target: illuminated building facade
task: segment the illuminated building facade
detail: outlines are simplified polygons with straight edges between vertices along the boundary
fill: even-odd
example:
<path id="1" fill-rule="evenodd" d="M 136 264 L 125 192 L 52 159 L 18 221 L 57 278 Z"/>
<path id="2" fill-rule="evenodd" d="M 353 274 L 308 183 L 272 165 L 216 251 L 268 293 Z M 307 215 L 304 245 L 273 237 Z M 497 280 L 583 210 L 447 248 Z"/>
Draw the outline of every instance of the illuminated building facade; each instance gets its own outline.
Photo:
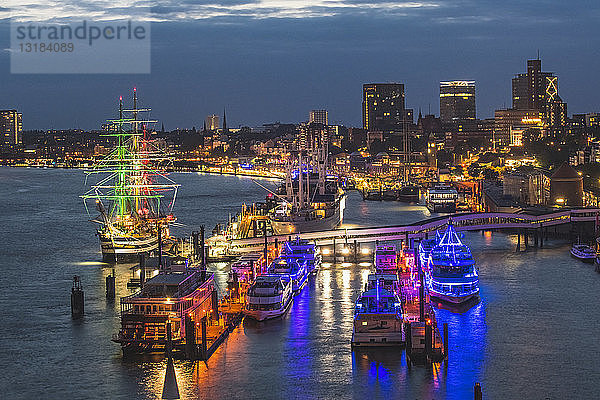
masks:
<path id="1" fill-rule="evenodd" d="M 476 116 L 475 85 L 475 81 L 450 81 L 446 82 L 440 82 L 440 115 L 441 121 L 445 123 L 466 120 L 474 120 Z"/>
<path id="2" fill-rule="evenodd" d="M 328 114 L 327 110 L 311 110 L 309 114 L 309 123 L 316 123 L 324 125 L 328 125 Z"/>
<path id="3" fill-rule="evenodd" d="M 518 74 L 512 79 L 512 91 L 513 109 L 518 110 L 531 110 L 542 112 L 544 121 L 548 127 L 559 127 L 565 125 L 567 116 L 567 108 L 558 93 L 558 77 L 550 72 L 543 72 L 541 69 L 541 59 L 527 60 L 527 72 Z"/>
<path id="4" fill-rule="evenodd" d="M 404 84 L 394 83 L 372 83 L 363 85 L 363 100 L 362 104 L 363 124 L 363 128 L 367 131 L 380 131 L 386 134 L 397 132 L 403 132 L 403 124 L 408 123 L 413 124 L 413 109 L 405 109 L 405 99 Z"/>
<path id="5" fill-rule="evenodd" d="M 214 114 L 206 117 L 205 124 L 207 132 L 208 131 L 217 131 L 220 127 L 219 120 L 219 116 Z"/>
<path id="6" fill-rule="evenodd" d="M 509 109 L 505 110 L 496 110 L 494 122 L 494 144 L 497 146 L 522 146 L 522 136 L 525 131 L 532 128 L 541 129 L 544 127 L 544 113 L 536 110 L 524 110 Z"/>
<path id="7" fill-rule="evenodd" d="M 0 134 L 2 138 L 2 146 L 12 147 L 17 146 L 22 144 L 22 114 L 14 110 L 0 110 Z"/>

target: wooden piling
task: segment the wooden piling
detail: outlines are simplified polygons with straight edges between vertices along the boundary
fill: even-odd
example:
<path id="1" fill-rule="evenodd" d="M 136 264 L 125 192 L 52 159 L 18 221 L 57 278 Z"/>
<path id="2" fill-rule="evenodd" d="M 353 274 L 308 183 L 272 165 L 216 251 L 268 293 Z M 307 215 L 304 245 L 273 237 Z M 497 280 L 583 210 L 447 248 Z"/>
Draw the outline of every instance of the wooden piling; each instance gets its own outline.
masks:
<path id="1" fill-rule="evenodd" d="M 206 316 L 203 316 L 201 320 L 201 332 L 202 334 L 201 339 L 201 360 L 207 360 L 207 321 Z"/>
<path id="2" fill-rule="evenodd" d="M 212 304 L 213 318 L 215 321 L 219 321 L 219 309 L 218 294 L 217 290 L 213 289 L 212 294 Z"/>
<path id="3" fill-rule="evenodd" d="M 205 239 L 205 226 L 201 224 L 200 229 L 200 257 L 201 265 L 203 268 L 206 264 L 206 260 Z"/>
<path id="4" fill-rule="evenodd" d="M 538 230 L 536 227 L 533 231 L 534 239 L 534 247 L 537 248 L 539 244 L 538 235 Z"/>
<path id="5" fill-rule="evenodd" d="M 192 250 L 192 259 L 197 261 L 200 257 L 199 234 L 197 231 L 193 231 L 192 234 L 192 241 L 193 245 Z"/>
<path id="6" fill-rule="evenodd" d="M 519 231 L 517 231 L 517 241 L 516 252 L 518 252 L 520 251 L 521 239 L 521 232 Z"/>
<path id="7" fill-rule="evenodd" d="M 354 251 L 354 261 L 356 264 L 358 257 L 358 250 L 357 245 L 357 241 L 355 238 L 354 243 L 353 249 Z"/>
<path id="8" fill-rule="evenodd" d="M 106 298 L 109 300 L 114 300 L 116 295 L 115 290 L 115 280 L 114 271 L 113 269 L 113 274 L 106 277 Z"/>
<path id="9" fill-rule="evenodd" d="M 73 276 L 73 284 L 71 294 L 71 311 L 73 319 L 79 319 L 83 317 L 84 313 L 84 292 L 81 286 L 81 282 L 79 276 Z"/>
<path id="10" fill-rule="evenodd" d="M 444 323 L 443 326 L 443 345 L 444 355 L 447 359 L 448 355 L 448 323 Z"/>
<path id="11" fill-rule="evenodd" d="M 524 241 L 525 249 L 529 248 L 528 247 L 528 229 L 525 229 L 524 232 Z"/>
<path id="12" fill-rule="evenodd" d="M 474 400 L 482 400 L 482 392 L 481 387 L 479 382 L 476 382 L 474 386 Z"/>
<path id="13" fill-rule="evenodd" d="M 425 359 L 427 360 L 431 360 L 432 356 L 432 341 L 433 331 L 432 326 L 430 320 L 427 320 L 425 324 Z"/>
<path id="14" fill-rule="evenodd" d="M 186 359 L 193 360 L 197 359 L 196 334 L 196 326 L 190 315 L 185 315 L 185 347 Z"/>
<path id="15" fill-rule="evenodd" d="M 140 279 L 140 287 L 143 288 L 145 283 L 145 253 L 140 253 L 139 256 Z"/>

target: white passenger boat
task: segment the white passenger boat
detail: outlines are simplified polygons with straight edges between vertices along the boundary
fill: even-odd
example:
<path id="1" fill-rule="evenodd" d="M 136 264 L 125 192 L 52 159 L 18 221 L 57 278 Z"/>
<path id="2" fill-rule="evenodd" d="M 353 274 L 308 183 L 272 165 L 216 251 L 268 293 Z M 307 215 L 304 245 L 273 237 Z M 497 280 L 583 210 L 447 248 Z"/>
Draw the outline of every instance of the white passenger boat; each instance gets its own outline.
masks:
<path id="1" fill-rule="evenodd" d="M 275 275 L 262 275 L 257 277 L 248 290 L 246 298 L 246 303 L 243 310 L 243 314 L 258 321 L 280 317 L 287 312 L 292 302 L 293 295 L 292 286 L 292 281 L 287 277 Z"/>

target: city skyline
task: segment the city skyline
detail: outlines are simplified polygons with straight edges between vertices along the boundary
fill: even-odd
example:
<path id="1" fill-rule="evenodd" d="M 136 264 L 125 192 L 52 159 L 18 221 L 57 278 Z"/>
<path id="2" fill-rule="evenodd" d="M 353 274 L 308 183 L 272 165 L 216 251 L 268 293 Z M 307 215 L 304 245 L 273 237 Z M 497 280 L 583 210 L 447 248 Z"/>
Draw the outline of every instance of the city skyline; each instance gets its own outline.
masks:
<path id="1" fill-rule="evenodd" d="M 455 5 L 447 2 L 415 3 L 365 3 L 352 7 L 350 2 L 313 2 L 286 6 L 282 3 L 262 1 L 231 7 L 231 11 L 220 17 L 211 14 L 200 20 L 198 5 L 182 5 L 153 9 L 163 18 L 152 26 L 152 73 L 147 75 L 22 75 L 9 73 L 9 51 L 0 52 L 0 77 L 3 81 L 0 109 L 20 109 L 26 115 L 24 129 L 95 128 L 113 114 L 118 96 L 127 94 L 134 85 L 139 88 L 142 103 L 153 104 L 154 114 L 168 128 L 201 126 L 205 116 L 212 113 L 219 114 L 224 106 L 228 109 L 230 126 L 247 125 L 254 126 L 273 121 L 292 122 L 305 120 L 307 109 L 328 109 L 331 123 L 361 126 L 361 85 L 370 82 L 404 82 L 407 108 L 438 114 L 439 81 L 469 79 L 477 82 L 478 118 L 493 117 L 494 110 L 511 107 L 511 79 L 524 69 L 525 60 L 535 58 L 539 49 L 546 69 L 561 76 L 561 97 L 568 102 L 571 113 L 593 112 L 599 109 L 598 84 L 592 80 L 600 61 L 591 42 L 583 39 L 595 35 L 595 17 L 600 11 L 596 4 L 578 8 L 576 4 L 517 3 L 465 2 Z M 0 49 L 9 48 L 9 17 L 34 12 L 11 1 L 7 4 L 20 12 L 0 9 Z M 195 12 L 188 19 L 176 20 L 176 10 L 186 7 Z M 557 28 L 578 20 L 576 32 Z M 94 5 L 82 4 L 81 16 L 90 14 Z M 398 39 L 400 44 L 390 47 Z"/>

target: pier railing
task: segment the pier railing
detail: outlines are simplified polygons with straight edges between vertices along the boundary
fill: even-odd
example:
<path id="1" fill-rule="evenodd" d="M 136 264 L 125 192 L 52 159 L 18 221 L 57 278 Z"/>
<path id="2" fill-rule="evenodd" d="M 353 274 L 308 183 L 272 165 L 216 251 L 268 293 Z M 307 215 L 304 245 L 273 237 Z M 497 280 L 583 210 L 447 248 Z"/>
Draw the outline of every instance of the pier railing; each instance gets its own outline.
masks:
<path id="1" fill-rule="evenodd" d="M 319 246 L 333 243 L 368 242 L 379 240 L 396 240 L 420 238 L 437 230 L 444 229 L 450 217 L 457 231 L 461 231 L 509 229 L 517 229 L 521 228 L 530 229 L 560 225 L 575 222 L 597 221 L 600 212 L 600 208 L 585 208 L 579 209 L 564 210 L 539 215 L 508 213 L 462 213 L 432 218 L 411 224 L 403 225 L 361 228 L 343 228 L 334 230 L 287 235 L 275 235 L 268 238 L 268 242 L 285 241 L 290 236 L 299 236 L 303 239 L 315 241 Z M 264 238 L 251 238 L 247 239 L 234 239 L 230 241 L 231 250 L 239 252 L 255 251 L 264 245 Z"/>

